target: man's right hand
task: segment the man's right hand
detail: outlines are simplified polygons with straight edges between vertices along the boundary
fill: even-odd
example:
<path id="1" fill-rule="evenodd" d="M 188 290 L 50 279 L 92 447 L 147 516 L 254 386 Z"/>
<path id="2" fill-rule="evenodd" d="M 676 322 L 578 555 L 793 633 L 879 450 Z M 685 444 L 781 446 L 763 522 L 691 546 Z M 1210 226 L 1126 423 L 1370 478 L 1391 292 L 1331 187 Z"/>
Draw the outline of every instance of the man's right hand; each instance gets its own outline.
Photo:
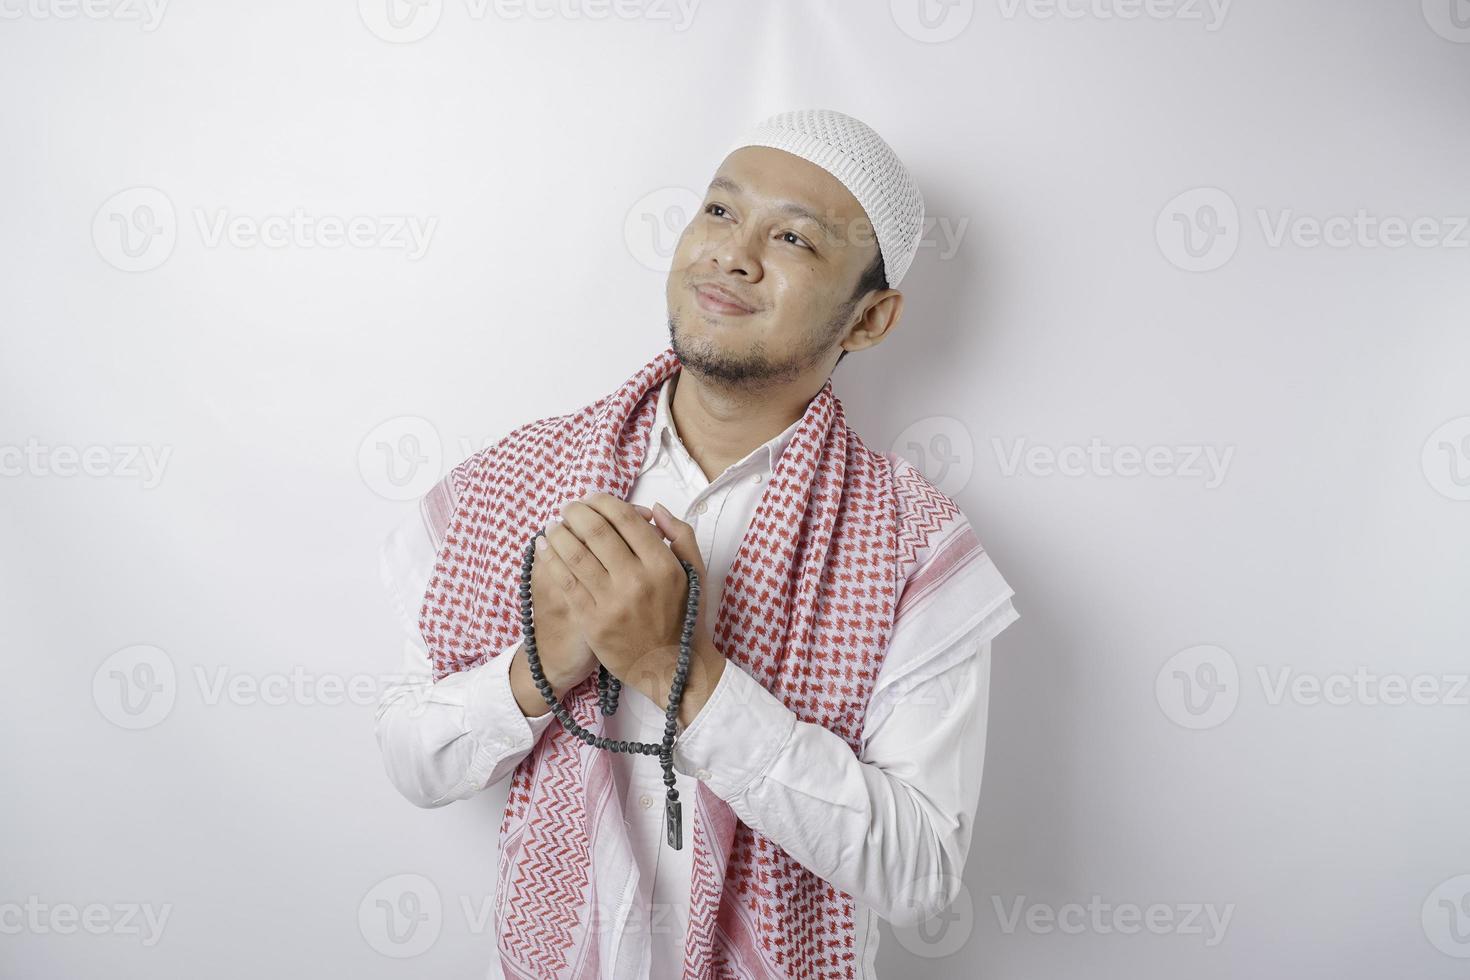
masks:
<path id="1" fill-rule="evenodd" d="M 598 669 L 599 661 L 575 627 L 564 591 L 543 570 L 543 562 L 533 559 L 532 578 L 532 606 L 537 651 L 544 674 L 558 699 Z M 529 717 L 537 717 L 551 710 L 531 676 L 523 642 L 515 651 L 510 671 L 511 686 L 523 714 Z"/>

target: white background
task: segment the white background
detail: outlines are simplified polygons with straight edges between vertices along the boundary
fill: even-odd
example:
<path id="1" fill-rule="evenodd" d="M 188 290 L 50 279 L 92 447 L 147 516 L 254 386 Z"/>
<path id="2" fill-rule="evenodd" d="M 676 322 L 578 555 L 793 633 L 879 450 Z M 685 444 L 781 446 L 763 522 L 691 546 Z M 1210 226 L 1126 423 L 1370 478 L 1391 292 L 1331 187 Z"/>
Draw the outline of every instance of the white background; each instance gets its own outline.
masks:
<path id="1" fill-rule="evenodd" d="M 988 763 L 965 891 L 943 930 L 884 932 L 885 977 L 1454 978 L 1470 971 L 1470 692 L 1459 685 L 1470 665 L 1470 337 L 1467 333 L 1470 6 L 1462 2 L 1127 3 L 730 3 L 579 8 L 432 0 L 391 23 L 383 2 L 128 5 L 124 0 L 0 0 L 0 326 L 0 629 L 6 668 L 0 691 L 0 974 L 30 977 L 480 976 L 495 939 L 473 914 L 488 901 L 496 814 L 477 799 L 432 812 L 414 809 L 389 786 L 372 736 L 373 694 L 400 654 L 378 578 L 378 546 L 416 488 L 520 422 L 573 410 L 616 386 L 666 344 L 662 260 L 733 136 L 771 111 L 835 107 L 877 127 L 917 176 L 931 217 L 896 334 L 839 367 L 833 384 L 867 444 L 906 453 L 962 504 L 1016 594 L 1021 621 L 997 640 Z M 442 902 L 408 960 L 373 920 L 406 889 Z M 317 231 L 273 247 L 247 236 L 298 209 Z M 332 222 L 362 217 L 364 242 L 327 247 Z M 420 255 L 393 230 L 404 215 L 432 230 Z M 1154 471 L 1120 476 L 1115 465 L 1153 450 Z M 1314 221 L 1347 236 L 1313 239 Z"/>

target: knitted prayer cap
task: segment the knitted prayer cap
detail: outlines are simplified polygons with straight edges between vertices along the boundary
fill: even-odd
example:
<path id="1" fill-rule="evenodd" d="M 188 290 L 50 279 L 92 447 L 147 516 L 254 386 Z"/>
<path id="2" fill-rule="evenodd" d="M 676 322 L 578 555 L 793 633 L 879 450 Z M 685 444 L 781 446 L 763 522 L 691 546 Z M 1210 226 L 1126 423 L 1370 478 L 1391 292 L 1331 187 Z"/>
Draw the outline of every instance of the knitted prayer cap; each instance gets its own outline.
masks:
<path id="1" fill-rule="evenodd" d="M 874 230 L 890 288 L 897 287 L 907 271 L 918 249 L 925 209 L 923 198 L 911 175 L 891 147 L 873 129 L 852 116 L 831 109 L 801 109 L 777 113 L 759 122 L 728 148 L 727 154 L 743 146 L 765 146 L 781 149 L 811 161 L 836 177 L 861 205 Z"/>

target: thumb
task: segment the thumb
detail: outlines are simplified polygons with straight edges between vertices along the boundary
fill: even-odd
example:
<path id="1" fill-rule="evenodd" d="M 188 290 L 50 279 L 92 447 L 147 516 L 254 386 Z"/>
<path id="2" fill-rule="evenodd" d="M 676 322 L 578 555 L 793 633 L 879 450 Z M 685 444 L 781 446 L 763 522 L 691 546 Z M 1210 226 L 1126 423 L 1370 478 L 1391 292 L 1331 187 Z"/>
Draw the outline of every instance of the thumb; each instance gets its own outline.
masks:
<path id="1" fill-rule="evenodd" d="M 705 568 L 692 525 L 678 519 L 660 503 L 656 503 L 653 510 L 655 522 L 665 538 L 669 539 L 670 547 L 676 557 L 693 565 L 702 580 L 705 576 Z"/>

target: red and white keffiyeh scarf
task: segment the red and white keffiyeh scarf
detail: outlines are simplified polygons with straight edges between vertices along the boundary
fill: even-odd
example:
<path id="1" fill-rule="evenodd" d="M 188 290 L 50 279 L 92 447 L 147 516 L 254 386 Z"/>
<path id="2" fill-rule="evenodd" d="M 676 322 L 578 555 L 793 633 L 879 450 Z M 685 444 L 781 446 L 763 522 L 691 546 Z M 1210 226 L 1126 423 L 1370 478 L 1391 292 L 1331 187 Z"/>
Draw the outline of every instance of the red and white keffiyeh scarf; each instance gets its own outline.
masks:
<path id="1" fill-rule="evenodd" d="M 716 645 L 798 715 L 841 736 L 858 753 L 867 706 L 918 550 L 959 509 L 911 466 L 896 472 L 891 459 L 868 449 L 848 426 L 830 379 L 811 401 L 771 476 L 727 576 L 712 629 Z M 614 391 L 576 412 L 525 424 L 456 466 L 424 503 L 443 539 L 420 613 L 420 625 L 438 680 L 498 655 L 521 637 L 517 586 L 523 547 L 566 501 L 599 490 L 627 500 L 647 447 L 661 386 L 681 365 L 668 347 Z M 627 845 L 608 752 L 586 745 L 555 721 L 515 771 L 503 820 L 496 911 L 500 957 L 507 976 L 537 980 L 599 977 L 597 930 L 610 928 L 604 914 L 621 896 L 599 901 L 593 874 L 595 848 Z M 801 866 L 773 841 L 739 821 L 730 806 L 699 781 L 692 818 L 693 875 L 683 977 L 687 980 L 855 977 L 857 970 L 853 898 Z M 603 734 L 594 674 L 563 699 L 568 711 L 586 730 Z M 946 559 L 951 568 L 981 554 L 968 527 Z"/>

